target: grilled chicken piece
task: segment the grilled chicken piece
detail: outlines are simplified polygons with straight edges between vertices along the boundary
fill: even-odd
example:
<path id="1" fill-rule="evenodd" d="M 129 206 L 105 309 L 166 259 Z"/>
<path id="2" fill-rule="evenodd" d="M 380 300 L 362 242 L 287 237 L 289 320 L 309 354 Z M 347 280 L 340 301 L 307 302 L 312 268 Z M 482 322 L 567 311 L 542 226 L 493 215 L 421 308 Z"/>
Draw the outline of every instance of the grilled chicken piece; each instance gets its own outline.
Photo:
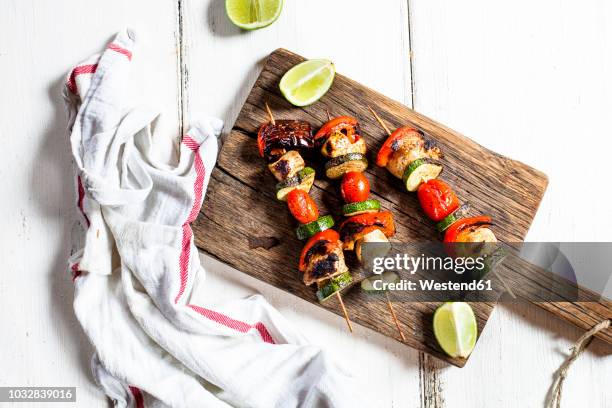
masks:
<path id="1" fill-rule="evenodd" d="M 453 245 L 454 249 L 458 256 L 467 257 L 479 257 L 491 255 L 499 247 L 495 244 L 498 242 L 496 237 L 492 230 L 484 226 L 473 226 L 465 229 L 458 234 L 456 241 Z"/>
<path id="2" fill-rule="evenodd" d="M 353 143 L 351 143 L 349 137 L 341 132 L 335 132 L 327 138 L 321 149 L 321 153 L 326 157 L 331 158 L 341 156 L 350 153 L 357 153 L 366 154 L 366 145 L 363 138 L 359 137 L 360 138 Z"/>
<path id="3" fill-rule="evenodd" d="M 393 147 L 393 151 L 386 166 L 389 172 L 396 177 L 401 179 L 408 165 L 415 160 L 422 158 L 440 159 L 443 156 L 439 148 L 430 141 L 425 139 L 423 135 L 416 130 L 405 135 L 394 143 Z"/>
<path id="4" fill-rule="evenodd" d="M 276 120 L 274 125 L 270 122 L 263 124 L 260 128 L 258 134 L 258 145 L 260 155 L 265 158 L 268 163 L 277 161 L 282 155 L 291 150 L 309 149 L 314 147 L 312 128 L 308 122 L 295 120 Z"/>
<path id="5" fill-rule="evenodd" d="M 283 181 L 294 176 L 305 167 L 305 163 L 299 152 L 292 150 L 282 155 L 277 161 L 268 165 L 269 169 L 278 181 Z"/>
<path id="6" fill-rule="evenodd" d="M 307 286 L 320 281 L 325 280 L 348 271 L 348 267 L 346 266 L 341 243 L 340 241 L 332 242 L 325 240 L 321 240 L 312 246 L 306 255 L 305 261 L 307 265 L 307 269 L 304 273 L 303 281 Z"/>
<path id="7" fill-rule="evenodd" d="M 458 234 L 456 242 L 473 243 L 496 243 L 497 239 L 492 230 L 486 227 L 480 226 L 476 227 L 469 227 L 462 231 Z"/>
<path id="8" fill-rule="evenodd" d="M 384 257 L 391 250 L 391 245 L 385 234 L 379 229 L 374 229 L 365 235 L 355 243 L 355 252 L 357 257 L 360 262 L 364 262 L 364 259 L 371 260 L 377 257 Z"/>

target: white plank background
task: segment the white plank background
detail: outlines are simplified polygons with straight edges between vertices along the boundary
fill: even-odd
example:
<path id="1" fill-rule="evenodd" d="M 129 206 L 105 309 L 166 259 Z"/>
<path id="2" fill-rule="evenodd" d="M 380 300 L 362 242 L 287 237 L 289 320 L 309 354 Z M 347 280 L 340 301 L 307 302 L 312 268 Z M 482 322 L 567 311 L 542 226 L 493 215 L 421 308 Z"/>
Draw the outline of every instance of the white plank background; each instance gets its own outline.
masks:
<path id="1" fill-rule="evenodd" d="M 528 239 L 534 240 L 573 241 L 612 241 L 612 192 L 601 190 L 597 200 L 585 201 L 577 191 L 594 191 L 610 173 L 606 157 L 611 146 L 608 115 L 612 107 L 612 32 L 612 6 L 608 0 L 553 0 L 504 2 L 435 0 L 389 0 L 377 2 L 362 0 L 287 0 L 281 19 L 264 30 L 244 34 L 230 25 L 224 13 L 223 0 L 193 0 L 84 2 L 73 0 L 1 0 L 0 9 L 0 142 L 4 160 L 0 166 L 1 261 L 0 286 L 0 385 L 49 385 L 78 386 L 78 407 L 107 407 L 104 397 L 91 382 L 88 367 L 90 348 L 71 312 L 72 287 L 64 262 L 75 245 L 76 217 L 62 107 L 59 96 L 61 78 L 72 64 L 100 49 L 116 30 L 129 25 L 137 30 L 142 46 L 135 58 L 134 101 L 156 106 L 163 112 L 163 137 L 175 137 L 181 128 L 205 113 L 223 117 L 229 129 L 267 54 L 281 46 L 309 57 L 325 57 L 334 60 L 338 70 L 460 131 L 488 147 L 545 171 L 552 180 Z M 380 398 L 380 407 L 542 407 L 554 373 L 581 332 L 530 305 L 500 306 L 495 311 L 468 365 L 464 369 L 451 368 L 362 327 L 349 337 L 340 319 L 202 255 L 209 277 L 198 295 L 211 301 L 261 292 L 288 317 L 298 322 L 314 343 L 330 346 L 346 366 L 369 382 Z M 612 359 L 609 348 L 597 340 L 571 370 L 564 389 L 564 407 L 612 407 Z M 570 163 L 587 155 L 592 167 L 590 172 L 574 171 Z"/>

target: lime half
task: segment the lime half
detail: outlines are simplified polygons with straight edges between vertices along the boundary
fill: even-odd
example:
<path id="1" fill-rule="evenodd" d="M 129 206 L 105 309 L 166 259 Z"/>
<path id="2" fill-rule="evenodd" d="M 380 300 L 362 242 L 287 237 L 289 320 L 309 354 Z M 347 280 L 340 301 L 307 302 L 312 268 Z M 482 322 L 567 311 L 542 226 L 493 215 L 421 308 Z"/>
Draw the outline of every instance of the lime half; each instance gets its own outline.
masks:
<path id="1" fill-rule="evenodd" d="M 334 64 L 330 61 L 322 59 L 315 59 L 306 61 L 295 66 L 285 73 L 280 82 L 279 86 L 282 93 L 289 102 L 296 106 L 306 106 L 315 102 L 323 96 L 329 89 L 333 82 L 335 74 L 335 69 Z"/>
<path id="2" fill-rule="evenodd" d="M 465 358 L 469 356 L 475 347 L 477 336 L 477 322 L 473 311 L 469 304 L 462 302 L 447 302 L 438 308 L 435 313 L 433 319 L 433 327 L 435 336 L 442 349 L 451 357 L 460 357 Z"/>
<path id="3" fill-rule="evenodd" d="M 226 0 L 225 4 L 226 8 L 226 12 L 230 20 L 237 26 L 246 30 L 252 30 L 265 27 L 277 20 L 281 13 L 283 6 L 284 0 Z"/>

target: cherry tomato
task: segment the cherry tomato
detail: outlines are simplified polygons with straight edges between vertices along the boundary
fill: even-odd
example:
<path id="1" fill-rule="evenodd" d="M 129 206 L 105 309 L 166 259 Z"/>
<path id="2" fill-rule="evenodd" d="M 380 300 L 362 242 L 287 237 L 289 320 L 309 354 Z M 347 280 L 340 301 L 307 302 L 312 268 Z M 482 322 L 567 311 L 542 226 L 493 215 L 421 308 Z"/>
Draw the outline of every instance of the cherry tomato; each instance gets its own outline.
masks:
<path id="1" fill-rule="evenodd" d="M 299 223 L 306 224 L 315 221 L 319 218 L 319 212 L 315 202 L 305 191 L 296 188 L 287 195 L 287 201 L 290 212 Z"/>
<path id="2" fill-rule="evenodd" d="M 345 202 L 348 203 L 361 202 L 367 200 L 370 193 L 370 185 L 368 180 L 362 172 L 351 171 L 344 174 L 341 186 L 341 194 Z"/>
<path id="3" fill-rule="evenodd" d="M 409 127 L 401 127 L 394 131 L 386 140 L 377 154 L 376 163 L 379 167 L 385 167 L 389 160 L 392 153 L 399 149 L 399 140 L 403 137 L 409 133 L 413 132 L 417 132 L 417 130 L 413 128 Z"/>
<path id="4" fill-rule="evenodd" d="M 320 130 L 315 134 L 314 139 L 316 141 L 321 138 L 326 138 L 331 135 L 335 131 L 339 131 L 344 132 L 352 144 L 360 138 L 360 134 L 359 123 L 355 118 L 347 116 L 343 116 L 332 119 L 322 126 Z"/>
<path id="5" fill-rule="evenodd" d="M 457 209 L 459 206 L 459 201 L 456 195 L 448 185 L 442 181 L 437 179 L 432 179 L 420 185 L 418 189 L 418 198 L 423 210 L 429 218 L 436 222 L 440 221 Z"/>
<path id="6" fill-rule="evenodd" d="M 303 272 L 306 270 L 307 266 L 305 260 L 307 254 L 309 250 L 313 247 L 316 242 L 323 241 L 333 243 L 339 241 L 339 233 L 332 229 L 328 229 L 318 233 L 311 237 L 306 243 L 301 252 L 299 263 L 299 270 Z"/>

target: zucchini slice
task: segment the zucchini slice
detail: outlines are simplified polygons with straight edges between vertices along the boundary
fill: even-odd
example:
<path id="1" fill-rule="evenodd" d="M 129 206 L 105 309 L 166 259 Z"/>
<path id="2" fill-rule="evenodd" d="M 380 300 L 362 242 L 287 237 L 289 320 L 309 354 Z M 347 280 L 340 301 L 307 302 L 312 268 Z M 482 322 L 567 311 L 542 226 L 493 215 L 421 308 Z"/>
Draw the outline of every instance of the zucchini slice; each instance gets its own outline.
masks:
<path id="1" fill-rule="evenodd" d="M 315 170 L 311 167 L 305 167 L 305 168 L 301 170 L 298 174 L 301 178 L 304 178 L 310 176 L 314 177 L 315 175 Z"/>
<path id="2" fill-rule="evenodd" d="M 383 232 L 380 229 L 376 229 L 363 236 L 363 238 L 357 241 L 355 245 L 355 253 L 359 261 L 363 262 L 364 259 L 371 260 L 377 257 L 384 257 L 391 250 L 391 245 Z M 366 245 L 369 243 L 377 243 L 374 245 Z"/>
<path id="3" fill-rule="evenodd" d="M 441 221 L 436 224 L 436 228 L 439 232 L 443 232 L 447 229 L 458 220 L 454 213 L 451 213 Z"/>
<path id="4" fill-rule="evenodd" d="M 378 293 L 385 292 L 387 289 L 376 289 L 374 285 L 376 281 L 381 281 L 388 284 L 393 283 L 398 283 L 400 280 L 399 276 L 395 273 L 391 271 L 387 271 L 379 275 L 374 275 L 361 281 L 361 287 L 365 292 L 372 293 Z M 376 285 L 380 288 L 380 284 Z"/>
<path id="5" fill-rule="evenodd" d="M 441 165 L 433 163 L 431 161 L 424 159 L 417 159 L 410 163 L 405 170 L 403 177 L 403 181 L 408 191 L 413 192 L 417 191 L 420 184 L 429 180 L 437 178 L 444 168 Z"/>
<path id="6" fill-rule="evenodd" d="M 348 217 L 364 213 L 375 212 L 380 210 L 380 202 L 374 199 L 370 199 L 360 202 L 351 203 L 345 204 L 342 208 L 343 214 Z"/>
<path id="7" fill-rule="evenodd" d="M 348 271 L 341 274 L 331 278 L 320 285 L 316 293 L 318 299 L 321 303 L 327 300 L 331 297 L 337 292 L 343 290 L 351 284 L 353 280 L 351 275 Z"/>
<path id="8" fill-rule="evenodd" d="M 350 153 L 345 155 L 332 158 L 325 165 L 326 174 L 329 179 L 336 179 L 341 177 L 346 173 L 351 171 L 362 172 L 366 170 L 368 166 L 368 161 L 364 154 L 358 153 Z"/>
<path id="9" fill-rule="evenodd" d="M 447 229 L 458 220 L 464 217 L 468 212 L 470 208 L 469 203 L 463 204 L 456 210 L 452 213 L 436 224 L 436 228 L 439 232 L 443 232 Z"/>
<path id="10" fill-rule="evenodd" d="M 303 240 L 311 237 L 317 233 L 324 231 L 333 227 L 334 225 L 334 221 L 332 215 L 326 215 L 319 218 L 319 219 L 310 223 L 300 225 L 296 230 L 296 235 L 298 239 Z"/>
<path id="11" fill-rule="evenodd" d="M 295 189 L 300 189 L 308 193 L 312 187 L 314 183 L 315 177 L 315 170 L 310 167 L 305 167 L 304 169 L 300 170 L 296 176 L 280 182 L 276 186 L 276 198 L 280 201 L 286 201 L 288 193 Z"/>

